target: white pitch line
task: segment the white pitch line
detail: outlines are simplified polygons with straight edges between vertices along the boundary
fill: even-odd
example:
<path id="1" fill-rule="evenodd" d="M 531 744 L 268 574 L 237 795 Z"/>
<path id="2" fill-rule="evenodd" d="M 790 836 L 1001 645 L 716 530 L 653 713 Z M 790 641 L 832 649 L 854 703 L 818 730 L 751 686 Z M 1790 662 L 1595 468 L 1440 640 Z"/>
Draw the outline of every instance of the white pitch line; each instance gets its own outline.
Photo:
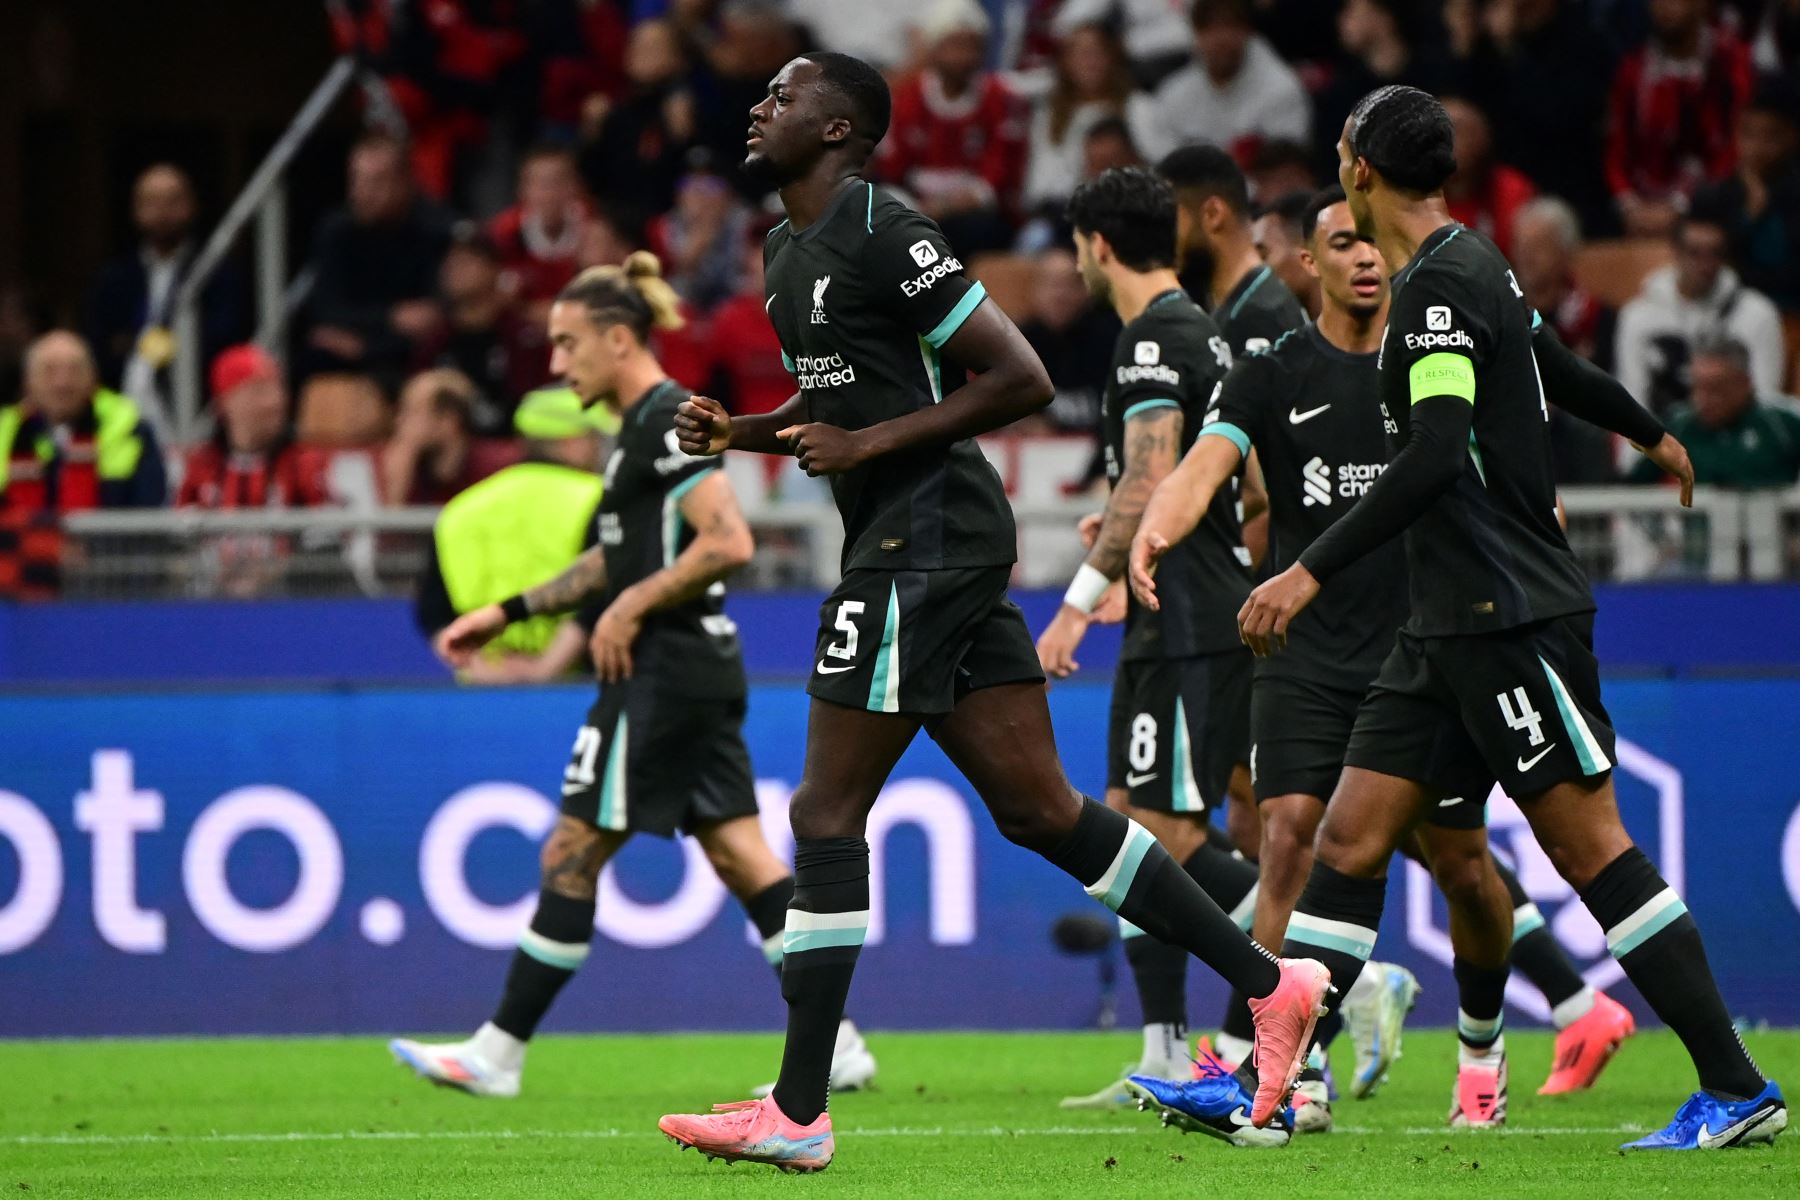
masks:
<path id="1" fill-rule="evenodd" d="M 18 1135 L 0 1138 L 0 1144 L 16 1146 L 88 1146 L 175 1143 L 275 1143 L 520 1140 L 617 1140 L 660 1139 L 665 1135 L 653 1130 L 614 1129 L 599 1130 L 303 1131 L 264 1133 L 226 1133 L 58 1134 Z M 983 1127 L 977 1128 L 901 1127 L 848 1128 L 839 1131 L 847 1137 L 935 1138 L 940 1137 L 1056 1137 L 1137 1135 L 1162 1131 L 1152 1126 L 1093 1127 L 1057 1126 L 1031 1128 Z M 1599 1127 L 1512 1127 L 1496 1135 L 1509 1140 L 1537 1136 L 1589 1136 L 1643 1133 L 1647 1127 L 1629 1124 Z M 1347 1135 L 1395 1135 L 1413 1137 L 1457 1136 L 1447 1128 L 1415 1127 L 1386 1131 L 1363 1127 L 1340 1127 L 1337 1132 Z"/>

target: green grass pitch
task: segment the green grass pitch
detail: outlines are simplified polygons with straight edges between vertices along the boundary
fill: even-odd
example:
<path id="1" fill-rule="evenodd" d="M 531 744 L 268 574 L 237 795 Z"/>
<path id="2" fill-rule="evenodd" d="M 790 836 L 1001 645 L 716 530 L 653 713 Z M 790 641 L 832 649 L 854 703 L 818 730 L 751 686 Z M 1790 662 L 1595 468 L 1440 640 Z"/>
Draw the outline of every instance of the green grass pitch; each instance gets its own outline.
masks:
<path id="1" fill-rule="evenodd" d="M 679 1153 L 654 1130 L 658 1114 L 741 1097 L 771 1072 L 780 1050 L 775 1036 L 544 1037 L 534 1047 L 523 1098 L 485 1101 L 431 1088 L 391 1061 L 380 1039 L 0 1042 L 0 1195 L 28 1198 L 397 1197 L 785 1197 L 1230 1196 L 1800 1196 L 1800 1131 L 1784 1134 L 1776 1146 L 1709 1154 L 1623 1156 L 1614 1147 L 1637 1131 L 1662 1124 L 1694 1084 L 1680 1044 L 1665 1032 L 1643 1034 L 1629 1043 L 1593 1093 L 1547 1101 L 1532 1094 L 1549 1067 L 1548 1035 L 1512 1033 L 1511 1126 L 1503 1133 L 1450 1133 L 1444 1126 L 1454 1049 L 1450 1033 L 1414 1032 L 1387 1088 L 1371 1102 L 1339 1101 L 1337 1132 L 1274 1151 L 1246 1151 L 1161 1128 L 1146 1114 L 1062 1113 L 1056 1098 L 1096 1087 L 1138 1048 L 1136 1034 L 869 1034 L 882 1066 L 878 1090 L 837 1098 L 838 1159 L 824 1175 L 798 1178 Z M 1800 1032 L 1752 1036 L 1751 1049 L 1775 1077 L 1800 1087 Z"/>

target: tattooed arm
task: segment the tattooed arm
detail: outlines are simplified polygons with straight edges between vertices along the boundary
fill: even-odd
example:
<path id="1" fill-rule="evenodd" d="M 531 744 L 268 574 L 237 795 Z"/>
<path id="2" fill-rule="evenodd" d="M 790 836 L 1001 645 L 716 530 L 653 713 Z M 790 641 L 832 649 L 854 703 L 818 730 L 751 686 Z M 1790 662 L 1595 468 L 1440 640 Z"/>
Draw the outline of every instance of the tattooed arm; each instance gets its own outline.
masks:
<path id="1" fill-rule="evenodd" d="M 606 590 L 606 574 L 603 550 L 597 545 L 583 552 L 568 568 L 552 579 L 501 604 L 490 604 L 461 615 L 437 634 L 433 641 L 433 647 L 439 658 L 454 669 L 464 670 L 470 667 L 477 651 L 502 632 L 512 620 L 529 616 L 573 611 L 590 597 Z"/>
<path id="2" fill-rule="evenodd" d="M 1175 468 L 1182 429 L 1182 412 L 1178 406 L 1167 404 L 1149 408 L 1126 422 L 1123 472 L 1111 491 L 1097 534 L 1082 567 L 1081 574 L 1116 582 L 1124 574 L 1132 541 L 1156 485 Z M 1036 644 L 1042 666 L 1052 677 L 1064 678 L 1079 668 L 1073 656 L 1093 616 L 1066 600 Z"/>
<path id="3" fill-rule="evenodd" d="M 679 507 L 683 519 L 697 532 L 692 542 L 669 565 L 621 591 L 598 621 L 589 645 L 599 677 L 609 682 L 631 676 L 631 648 L 648 614 L 690 601 L 747 563 L 754 550 L 753 540 L 725 472 L 716 470 L 705 474 L 680 498 Z"/>

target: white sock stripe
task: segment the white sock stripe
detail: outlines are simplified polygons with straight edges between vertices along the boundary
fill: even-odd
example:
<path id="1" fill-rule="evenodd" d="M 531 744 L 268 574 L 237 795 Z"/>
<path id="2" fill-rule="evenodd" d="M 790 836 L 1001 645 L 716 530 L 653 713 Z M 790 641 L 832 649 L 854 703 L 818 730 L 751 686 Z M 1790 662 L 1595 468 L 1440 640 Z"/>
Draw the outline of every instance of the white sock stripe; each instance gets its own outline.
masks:
<path id="1" fill-rule="evenodd" d="M 1457 1016 L 1458 1035 L 1466 1040 L 1477 1040 L 1486 1041 L 1498 1036 L 1504 1022 L 1504 1012 L 1491 1019 L 1475 1019 L 1459 1008 Z"/>
<path id="2" fill-rule="evenodd" d="M 1288 936 L 1296 940 L 1354 954 L 1366 961 L 1377 939 L 1377 932 L 1373 929 L 1357 926 L 1351 923 L 1319 917 L 1297 911 L 1290 918 Z"/>
<path id="3" fill-rule="evenodd" d="M 1257 881 L 1229 914 L 1231 920 L 1242 929 L 1248 931 L 1252 924 L 1260 889 L 1260 881 Z"/>
<path id="4" fill-rule="evenodd" d="M 784 932 L 789 933 L 835 930 L 867 929 L 871 911 L 867 909 L 845 912 L 814 912 L 793 908 L 788 908 Z"/>
<path id="5" fill-rule="evenodd" d="M 1597 1001 L 1597 993 L 1593 987 L 1585 985 L 1577 993 L 1554 1006 L 1551 1012 L 1552 1023 L 1559 1031 L 1591 1012 Z"/>
<path id="6" fill-rule="evenodd" d="M 1102 876 L 1093 884 L 1085 887 L 1086 893 L 1095 898 L 1105 898 L 1113 889 L 1128 860 L 1140 861 L 1147 847 L 1133 855 L 1134 848 L 1141 842 L 1153 841 L 1152 836 L 1138 822 L 1128 820 L 1128 829 L 1115 856 Z"/>
<path id="7" fill-rule="evenodd" d="M 528 928 L 521 933 L 519 945 L 529 953 L 536 951 L 538 956 L 546 956 L 556 959 L 572 960 L 577 963 L 584 961 L 591 951 L 590 943 L 564 943 L 549 939 Z"/>
<path id="8" fill-rule="evenodd" d="M 1645 926 L 1658 918 L 1672 906 L 1683 906 L 1679 897 L 1671 887 L 1666 887 L 1627 917 L 1606 931 L 1606 939 L 1610 951 L 1617 956 L 1620 945 L 1630 943 L 1637 932 Z"/>

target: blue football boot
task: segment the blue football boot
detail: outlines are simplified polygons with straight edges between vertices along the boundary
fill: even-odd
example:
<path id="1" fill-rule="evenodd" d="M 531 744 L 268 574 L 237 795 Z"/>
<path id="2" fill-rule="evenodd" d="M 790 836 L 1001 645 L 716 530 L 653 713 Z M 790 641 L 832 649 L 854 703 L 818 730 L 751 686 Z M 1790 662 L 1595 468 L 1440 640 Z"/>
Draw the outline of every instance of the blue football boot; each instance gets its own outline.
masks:
<path id="1" fill-rule="evenodd" d="M 1137 1098 L 1139 1110 L 1157 1109 L 1164 1125 L 1209 1135 L 1242 1147 L 1278 1147 L 1287 1145 L 1293 1133 L 1293 1111 L 1284 1106 L 1266 1128 L 1254 1127 L 1250 1118 L 1254 1097 L 1234 1075 L 1208 1054 L 1199 1061 L 1195 1078 L 1183 1081 L 1133 1075 L 1125 1082 L 1125 1089 Z"/>
<path id="2" fill-rule="evenodd" d="M 1771 1142 L 1787 1125 L 1787 1111 L 1781 1091 L 1773 1081 L 1756 1096 L 1742 1101 L 1723 1101 L 1703 1091 L 1695 1093 L 1678 1110 L 1670 1124 L 1661 1130 L 1624 1145 L 1621 1149 L 1670 1150 L 1711 1150 Z"/>

